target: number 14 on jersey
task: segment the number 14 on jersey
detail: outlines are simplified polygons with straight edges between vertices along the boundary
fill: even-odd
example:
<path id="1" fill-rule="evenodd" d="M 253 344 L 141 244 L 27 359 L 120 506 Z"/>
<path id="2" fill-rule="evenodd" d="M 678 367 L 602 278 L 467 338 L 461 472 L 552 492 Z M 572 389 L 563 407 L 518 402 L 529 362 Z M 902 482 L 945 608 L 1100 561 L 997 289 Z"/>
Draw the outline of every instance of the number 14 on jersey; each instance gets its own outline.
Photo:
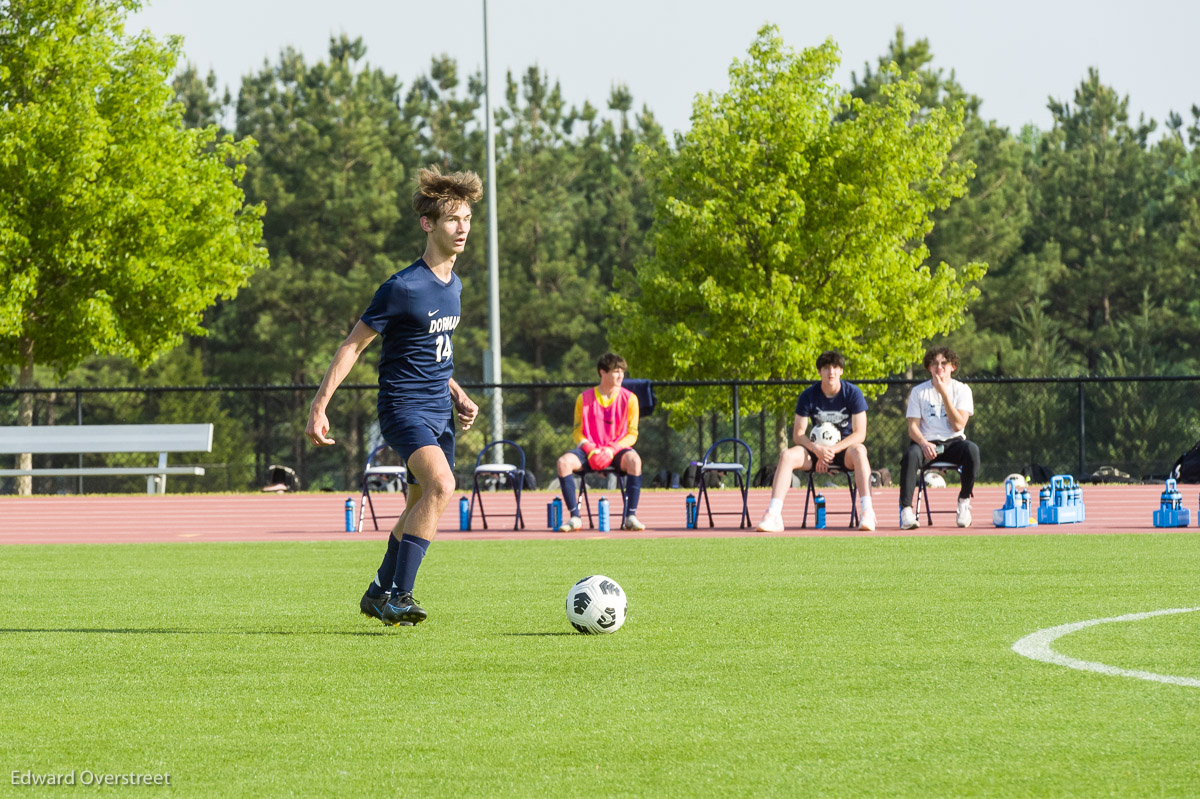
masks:
<path id="1" fill-rule="evenodd" d="M 451 336 L 442 334 L 437 337 L 435 344 L 436 362 L 439 363 L 450 358 L 452 353 L 452 349 Z"/>

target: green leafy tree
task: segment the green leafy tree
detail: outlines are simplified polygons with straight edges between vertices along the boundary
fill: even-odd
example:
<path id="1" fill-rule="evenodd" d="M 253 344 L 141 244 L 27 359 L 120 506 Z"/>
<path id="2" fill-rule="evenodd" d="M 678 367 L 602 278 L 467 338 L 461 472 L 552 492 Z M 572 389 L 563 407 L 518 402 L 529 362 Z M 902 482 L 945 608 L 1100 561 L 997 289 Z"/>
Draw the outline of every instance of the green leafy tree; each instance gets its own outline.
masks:
<path id="1" fill-rule="evenodd" d="M 201 334 L 202 313 L 218 297 L 231 297 L 267 259 L 259 243 L 261 208 L 246 205 L 238 181 L 254 142 L 220 137 L 215 127 L 186 128 L 168 82 L 180 47 L 177 39 L 161 44 L 147 34 L 125 36 L 123 16 L 138 5 L 130 0 L 31 0 L 0 6 L 0 190 L 6 199 L 0 206 L 0 306 L 0 364 L 18 369 L 18 385 L 32 385 L 36 363 L 53 365 L 62 373 L 93 353 L 121 354 L 143 365 L 179 344 L 185 334 Z M 20 423 L 31 424 L 32 397 L 24 394 Z M 18 490 L 29 491 L 28 480 Z"/>
<path id="2" fill-rule="evenodd" d="M 811 374 L 816 354 L 833 346 L 845 352 L 857 378 L 882 377 L 917 358 L 923 341 L 960 323 L 983 264 L 928 267 L 922 238 L 930 231 L 930 213 L 963 193 L 971 165 L 953 163 L 948 156 L 962 129 L 962 108 L 935 108 L 919 116 L 918 83 L 900 78 L 882 86 L 876 103 L 850 97 L 831 80 L 838 56 L 832 41 L 797 54 L 786 47 L 773 27 L 762 28 L 746 60 L 733 63 L 728 93 L 696 98 L 690 132 L 677 137 L 675 153 L 646 148 L 644 162 L 656 202 L 653 256 L 640 263 L 636 295 L 613 298 L 613 310 L 625 323 L 611 334 L 613 343 L 647 372 L 662 378 L 784 379 Z M 731 403 L 727 392 L 693 392 L 669 404 L 686 418 L 709 408 L 724 409 Z M 742 407 L 745 412 L 787 405 L 795 392 L 789 388 L 743 392 Z"/>

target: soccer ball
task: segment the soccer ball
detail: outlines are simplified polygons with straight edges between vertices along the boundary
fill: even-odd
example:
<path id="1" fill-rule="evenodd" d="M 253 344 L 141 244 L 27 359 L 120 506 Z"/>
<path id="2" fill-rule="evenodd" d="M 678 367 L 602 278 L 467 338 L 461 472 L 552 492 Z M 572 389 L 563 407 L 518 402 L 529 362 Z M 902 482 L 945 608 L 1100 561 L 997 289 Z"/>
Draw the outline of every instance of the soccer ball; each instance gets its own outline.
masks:
<path id="1" fill-rule="evenodd" d="M 1019 493 L 1027 488 L 1026 480 L 1022 474 L 1016 473 L 1008 475 L 1005 479 L 1005 484 L 1012 480 L 1015 493 Z"/>
<path id="2" fill-rule="evenodd" d="M 828 422 L 815 425 L 810 434 L 810 440 L 823 446 L 832 446 L 842 439 L 841 433 L 837 426 Z"/>
<path id="3" fill-rule="evenodd" d="M 612 633 L 619 629 L 626 619 L 627 597 L 618 584 L 610 578 L 600 575 L 585 577 L 570 588 L 566 598 L 566 613 L 569 623 L 579 632 L 585 634 Z"/>

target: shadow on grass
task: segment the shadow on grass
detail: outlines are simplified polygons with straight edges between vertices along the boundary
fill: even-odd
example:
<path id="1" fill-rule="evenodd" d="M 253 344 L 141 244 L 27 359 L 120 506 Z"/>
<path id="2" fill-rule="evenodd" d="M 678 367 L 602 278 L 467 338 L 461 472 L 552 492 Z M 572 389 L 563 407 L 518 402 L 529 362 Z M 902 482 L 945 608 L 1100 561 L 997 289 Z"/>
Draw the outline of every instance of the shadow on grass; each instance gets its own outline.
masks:
<path id="1" fill-rule="evenodd" d="M 324 631 L 302 630 L 208 630 L 161 628 L 0 628 L 0 634 L 36 634 L 55 633 L 78 634 L 189 635 L 236 635 L 251 636 L 255 635 L 272 636 L 377 636 L 393 634 L 385 631 Z"/>

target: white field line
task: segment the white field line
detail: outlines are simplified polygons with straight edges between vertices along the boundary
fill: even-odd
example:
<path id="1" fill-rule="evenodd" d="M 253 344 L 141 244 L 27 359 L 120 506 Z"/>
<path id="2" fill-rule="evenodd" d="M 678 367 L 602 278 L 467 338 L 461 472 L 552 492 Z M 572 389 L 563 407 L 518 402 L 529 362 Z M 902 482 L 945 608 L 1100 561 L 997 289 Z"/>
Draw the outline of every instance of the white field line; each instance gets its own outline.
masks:
<path id="1" fill-rule="evenodd" d="M 1080 670 L 1091 671 L 1109 675 L 1127 677 L 1191 687 L 1200 687 L 1200 679 L 1159 674 L 1145 671 L 1124 669 L 1100 663 L 1085 661 L 1063 655 L 1054 651 L 1050 644 L 1058 638 L 1088 627 L 1108 623 L 1137 621 L 1159 616 L 1200 611 L 1200 607 L 1167 609 L 1077 622 L 1040 630 L 1017 641 L 1011 649 L 1028 658 Z"/>

